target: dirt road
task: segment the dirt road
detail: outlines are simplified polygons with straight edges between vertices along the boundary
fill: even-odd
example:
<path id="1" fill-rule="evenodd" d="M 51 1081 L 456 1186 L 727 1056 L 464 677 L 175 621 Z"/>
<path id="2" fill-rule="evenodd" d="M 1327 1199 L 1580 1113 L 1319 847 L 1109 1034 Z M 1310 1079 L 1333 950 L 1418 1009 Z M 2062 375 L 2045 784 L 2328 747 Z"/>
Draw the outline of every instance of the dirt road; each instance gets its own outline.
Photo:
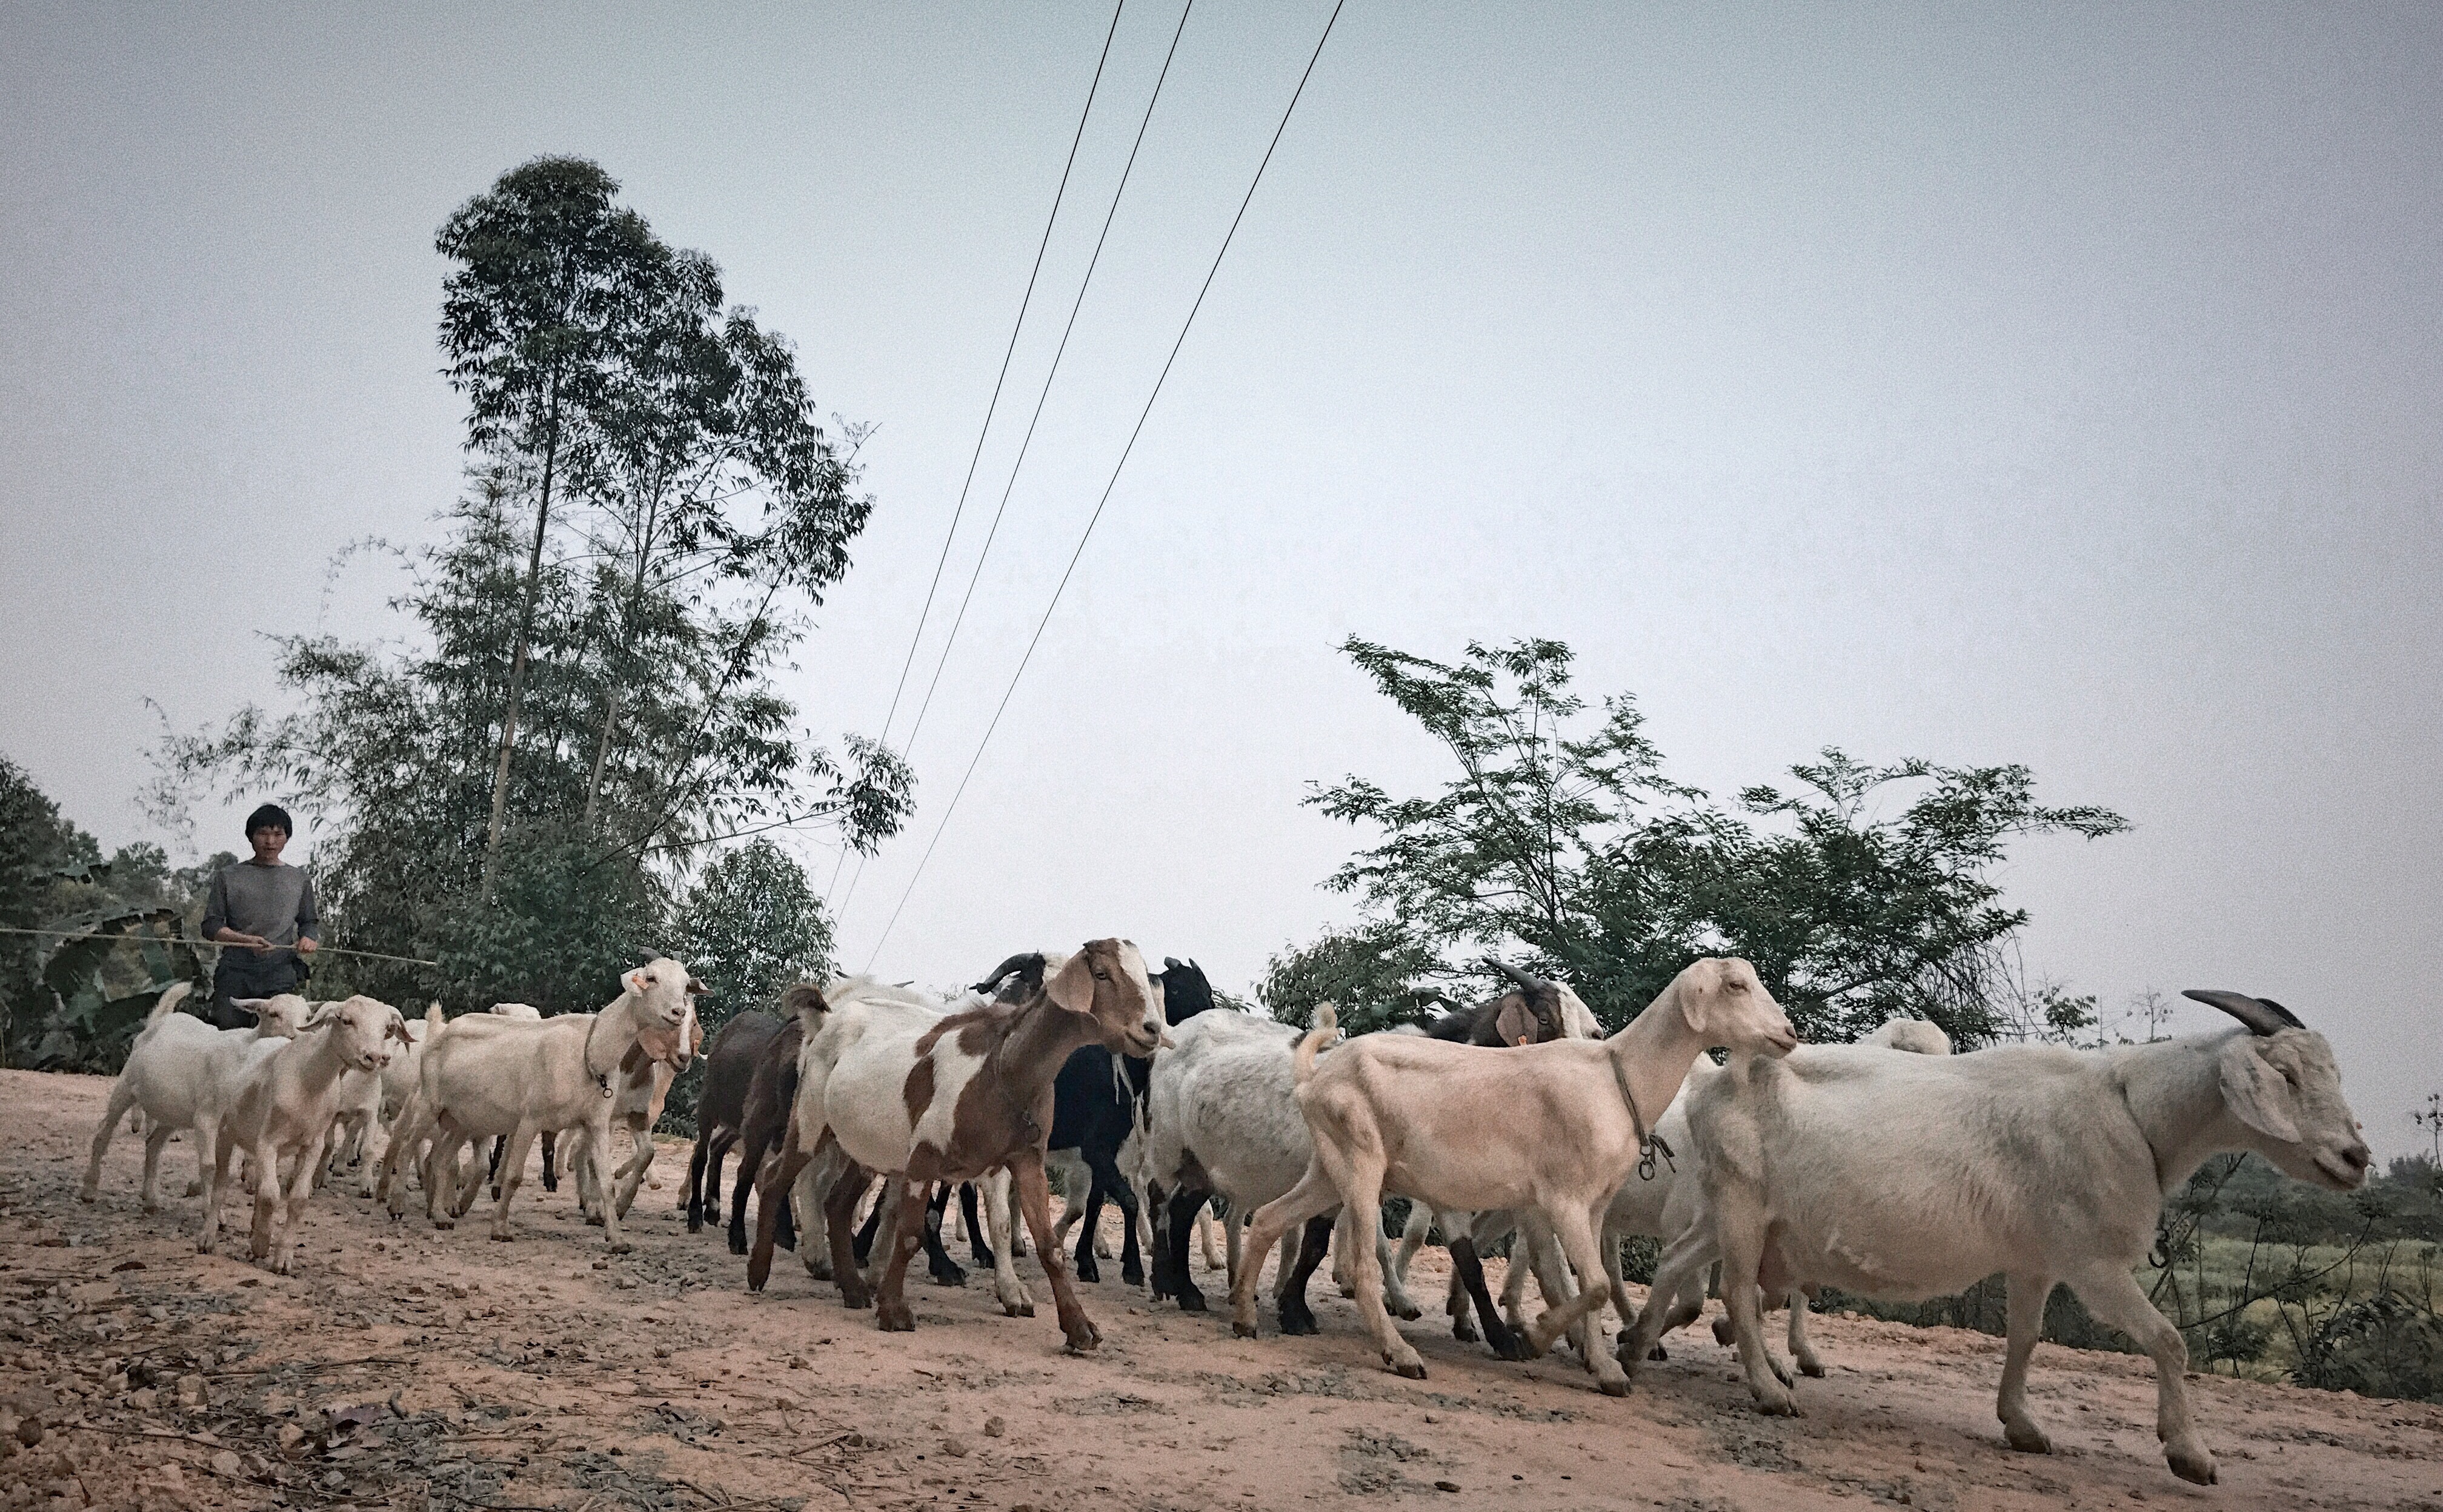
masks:
<path id="1" fill-rule="evenodd" d="M 2169 1475 L 2153 1434 L 2154 1390 L 2143 1359 L 2041 1348 L 2030 1392 L 2058 1448 L 2048 1458 L 2008 1453 L 1992 1412 L 2000 1342 L 1981 1335 L 1823 1317 L 1815 1334 L 1831 1375 L 1801 1384 L 1802 1420 L 1762 1419 L 1702 1328 L 1680 1335 L 1627 1400 L 1604 1399 L 1567 1356 L 1520 1367 L 1452 1341 L 1438 1320 L 1407 1325 L 1433 1375 L 1417 1384 L 1384 1374 L 1332 1287 L 1315 1286 L 1320 1338 L 1234 1340 L 1222 1315 L 1185 1316 L 1111 1280 L 1083 1288 L 1106 1341 L 1097 1358 L 1064 1357 L 1039 1271 L 1020 1264 L 1043 1307 L 1032 1321 L 1001 1318 L 984 1280 L 965 1289 L 916 1288 L 917 1333 L 885 1337 L 784 1256 L 760 1298 L 715 1233 L 690 1238 L 672 1209 L 686 1149 L 669 1143 L 631 1221 L 636 1252 L 611 1258 L 563 1192 L 522 1201 L 516 1243 L 493 1244 L 480 1222 L 448 1232 L 385 1222 L 370 1202 L 326 1191 L 309 1211 L 298 1276 L 193 1252 L 192 1199 L 137 1211 L 140 1140 L 118 1139 L 95 1206 L 73 1197 L 105 1082 L 0 1070 L 0 1505 L 22 1506 L 762 1507 L 1189 1508 L 1465 1504 L 1504 1508 L 1660 1507 L 1690 1512 L 1894 1504 L 1938 1508 L 2443 1508 L 2443 1410 L 2216 1378 L 2196 1379 L 2194 1397 L 2223 1484 L 2196 1489 Z M 177 1193 L 193 1170 L 184 1139 L 164 1155 L 165 1192 Z"/>

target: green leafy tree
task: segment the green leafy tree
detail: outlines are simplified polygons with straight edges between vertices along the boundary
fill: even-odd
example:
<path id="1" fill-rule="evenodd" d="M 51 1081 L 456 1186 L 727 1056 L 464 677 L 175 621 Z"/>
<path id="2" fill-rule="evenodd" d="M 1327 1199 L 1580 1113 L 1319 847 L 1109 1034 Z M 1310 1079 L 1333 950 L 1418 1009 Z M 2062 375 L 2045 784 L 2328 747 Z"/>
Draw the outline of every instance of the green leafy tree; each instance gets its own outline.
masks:
<path id="1" fill-rule="evenodd" d="M 105 860 L 93 837 L 65 817 L 17 764 L 0 756 L 0 924 L 43 934 L 0 934 L 0 1064 L 103 1072 L 117 1071 L 137 1029 L 160 993 L 181 978 L 201 984 L 207 975 L 206 954 L 176 942 L 194 931 L 211 872 L 235 859 L 225 852 L 195 867 L 173 869 L 161 847 L 144 842 L 123 847 Z"/>
<path id="2" fill-rule="evenodd" d="M 696 1006 L 707 1038 L 738 1013 L 751 1010 L 773 1011 L 782 990 L 800 981 L 821 981 L 831 974 L 834 940 L 831 925 L 802 866 L 768 840 L 760 837 L 744 846 L 725 850 L 705 868 L 681 909 L 677 954 L 711 990 Z M 700 1077 L 689 1075 L 673 1085 L 664 1118 L 671 1127 L 691 1130 Z"/>
<path id="3" fill-rule="evenodd" d="M 618 185 L 596 164 L 580 158 L 545 156 L 514 169 L 454 212 L 436 236 L 436 249 L 455 264 L 445 284 L 440 338 L 450 383 L 468 399 L 468 442 L 471 449 L 529 464 L 534 475 L 534 519 L 508 675 L 483 859 L 487 891 L 498 862 L 507 813 L 509 780 L 555 500 L 563 472 L 598 465 L 595 412 L 605 401 L 630 326 L 656 305 L 656 287 L 670 277 L 671 257 L 635 212 L 614 204 Z"/>
<path id="4" fill-rule="evenodd" d="M 1351 637 L 1342 649 L 1451 755 L 1456 771 L 1433 792 L 1402 798 L 1357 775 L 1310 792 L 1309 803 L 1380 836 L 1326 883 L 1363 901 L 1368 962 L 1432 961 L 1409 977 L 1453 977 L 1487 951 L 1518 951 L 1572 984 L 1607 1024 L 1624 1023 L 1696 956 L 1721 951 L 1747 956 L 1803 1029 L 1818 1038 L 1851 1038 L 1897 1012 L 1933 1019 L 1965 1046 L 1989 1041 L 2007 1027 L 1992 1007 L 2006 947 L 2028 915 L 2004 904 L 1990 874 L 2013 838 L 2062 831 L 2098 838 L 2126 827 L 2108 810 L 2042 806 L 2025 767 L 1948 768 L 1918 760 L 1873 767 L 1834 749 L 1791 769 L 1796 789 L 1749 788 L 1731 809 L 1668 778 L 1631 698 L 1607 698 L 1596 711 L 1570 691 L 1570 652 L 1558 642 L 1529 640 L 1496 648 L 1471 642 L 1460 662 L 1443 665 Z M 1911 794 L 1891 817 L 1872 817 L 1887 788 Z"/>
<path id="5" fill-rule="evenodd" d="M 1430 948 L 1391 923 L 1368 922 L 1347 931 L 1328 931 L 1313 942 L 1275 955 L 1256 988 L 1256 996 L 1274 1019 L 1305 1028 L 1312 1024 L 1317 1005 L 1332 1002 L 1339 1023 L 1350 1033 L 1368 1032 L 1419 1020 L 1439 993 L 1412 985 L 1442 971 L 1442 962 Z"/>
<path id="6" fill-rule="evenodd" d="M 593 164 L 546 158 L 515 171 L 451 218 L 442 246 L 456 264 L 446 290 L 442 345 L 470 407 L 468 436 L 481 460 L 433 546 L 406 556 L 413 577 L 394 605 L 411 634 L 380 647 L 300 636 L 277 643 L 289 713 L 246 708 L 219 728 L 164 742 L 155 813 L 173 821 L 198 792 L 282 797 L 309 823 L 330 944 L 440 962 L 438 967 L 339 959 L 333 980 L 401 1002 L 431 995 L 469 1007 L 507 997 L 549 1008 L 599 1007 L 623 968 L 666 942 L 693 859 L 716 840 L 784 827 L 830 825 L 847 846 L 869 849 L 905 822 L 911 783 L 907 767 L 873 742 L 850 736 L 841 760 L 798 727 L 799 710 L 772 685 L 808 629 L 804 612 L 848 568 L 848 544 L 871 515 L 853 462 L 819 426 L 790 346 L 741 309 L 725 310 L 718 266 L 662 245 Z"/>

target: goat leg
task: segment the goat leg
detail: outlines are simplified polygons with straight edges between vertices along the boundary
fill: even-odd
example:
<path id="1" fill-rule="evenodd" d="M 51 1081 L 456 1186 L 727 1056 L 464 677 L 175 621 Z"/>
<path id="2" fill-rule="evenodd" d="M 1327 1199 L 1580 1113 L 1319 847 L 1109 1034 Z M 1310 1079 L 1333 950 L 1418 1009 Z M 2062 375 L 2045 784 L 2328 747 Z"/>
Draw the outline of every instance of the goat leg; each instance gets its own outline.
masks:
<path id="1" fill-rule="evenodd" d="M 1516 1361 L 1527 1357 L 1515 1333 L 1502 1320 L 1487 1287 L 1482 1267 L 1471 1234 L 1463 1231 L 1449 1237 L 1449 1251 L 1454 1273 L 1460 1277 L 1473 1303 L 1486 1341 L 1498 1358 Z"/>
<path id="2" fill-rule="evenodd" d="M 935 1183 L 933 1193 L 925 1205 L 921 1236 L 928 1259 L 929 1277 L 935 1284 L 963 1288 L 967 1283 L 967 1273 L 952 1260 L 944 1245 L 941 1235 L 942 1223 L 952 1193 L 950 1183 Z"/>
<path id="3" fill-rule="evenodd" d="M 1314 1335 L 1320 1330 L 1305 1296 L 1310 1279 L 1326 1255 L 1336 1222 L 1334 1215 L 1326 1214 L 1308 1219 L 1303 1230 L 1298 1257 L 1279 1294 L 1277 1302 L 1280 1328 L 1283 1335 Z"/>

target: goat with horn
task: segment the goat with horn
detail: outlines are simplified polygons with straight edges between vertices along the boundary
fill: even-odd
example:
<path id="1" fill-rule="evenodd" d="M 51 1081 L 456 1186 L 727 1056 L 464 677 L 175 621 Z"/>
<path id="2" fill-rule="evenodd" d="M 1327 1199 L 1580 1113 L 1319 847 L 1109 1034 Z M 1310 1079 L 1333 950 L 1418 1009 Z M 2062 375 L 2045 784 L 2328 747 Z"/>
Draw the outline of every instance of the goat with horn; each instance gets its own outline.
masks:
<path id="1" fill-rule="evenodd" d="M 1763 1412 L 1795 1413 L 1796 1404 L 1763 1345 L 1757 1298 L 1827 1284 L 1867 1298 L 1906 1301 L 1956 1292 L 1998 1270 L 2008 1278 L 2008 1345 L 1995 1410 L 2011 1448 L 2048 1453 L 2050 1441 L 2027 1412 L 2026 1376 L 2050 1290 L 2066 1282 L 2096 1319 L 2125 1333 L 2154 1358 L 2158 1392 L 2157 1428 L 2173 1472 L 2198 1485 L 2215 1482 L 2215 1462 L 2193 1424 L 2183 1381 L 2188 1356 L 2180 1332 L 2153 1306 L 2133 1274 L 2153 1246 L 2163 1200 L 2216 1152 L 2255 1152 L 2288 1175 L 2340 1192 L 2359 1187 L 2371 1166 L 2328 1043 L 2279 1004 L 2232 992 L 2190 992 L 2245 1027 L 2146 1044 L 2084 1051 L 2018 1044 L 1956 1056 L 1898 1055 L 1861 1047 L 1809 1047 L 1777 1061 L 1742 1056 L 1688 1096 L 1688 1123 L 1702 1164 L 1701 1213 L 1659 1263 L 1651 1296 L 1665 1299 L 1692 1282 L 1711 1248 L 1723 1261 L 1723 1292 L 1749 1386 Z M 1637 1372 L 1668 1309 L 1650 1305 L 1618 1351 L 1621 1365 Z"/>

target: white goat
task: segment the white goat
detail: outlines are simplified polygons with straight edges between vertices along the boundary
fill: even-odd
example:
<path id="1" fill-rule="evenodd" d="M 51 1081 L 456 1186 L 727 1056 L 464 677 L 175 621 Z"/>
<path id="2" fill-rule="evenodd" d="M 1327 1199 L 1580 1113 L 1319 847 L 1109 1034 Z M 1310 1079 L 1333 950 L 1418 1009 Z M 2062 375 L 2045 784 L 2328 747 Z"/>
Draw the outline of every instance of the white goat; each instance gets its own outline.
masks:
<path id="1" fill-rule="evenodd" d="M 358 996 L 320 1006 L 299 1033 L 254 1065 L 221 1115 L 211 1140 L 213 1158 L 208 1170 L 198 1248 L 206 1254 L 216 1250 L 222 1195 L 233 1156 L 243 1149 L 249 1157 L 256 1182 L 249 1258 L 271 1258 L 274 1271 L 286 1275 L 291 1269 L 297 1222 L 313 1186 L 334 1121 L 341 1078 L 351 1068 L 377 1073 L 391 1057 L 390 1042 L 412 1043 L 398 1011 L 369 997 Z M 280 1171 L 284 1157 L 294 1163 L 284 1193 Z"/>
<path id="2" fill-rule="evenodd" d="M 691 999 L 684 1022 L 675 1031 L 647 1030 L 622 1060 L 612 1122 L 629 1129 L 634 1146 L 630 1158 L 613 1171 L 610 1183 L 620 1216 L 626 1216 L 657 1152 L 652 1131 L 660 1117 L 670 1087 L 692 1062 L 704 1037 Z M 598 1162 L 590 1144 L 580 1141 L 569 1163 L 580 1204 L 590 1222 L 598 1224 L 603 1183 L 596 1177 Z M 600 1154 L 607 1160 L 608 1146 Z"/>
<path id="3" fill-rule="evenodd" d="M 409 1040 L 378 1073 L 350 1068 L 343 1076 L 326 1175 L 337 1180 L 352 1164 L 361 1170 L 358 1196 L 373 1196 L 379 1159 L 367 1146 L 374 1130 L 388 1130 L 403 1109 L 415 1085 L 422 1047 L 428 1029 L 425 1019 L 404 1020 Z"/>
<path id="4" fill-rule="evenodd" d="M 1257 1209 L 1292 1190 L 1312 1162 L 1313 1144 L 1295 1094 L 1293 1055 L 1300 1037 L 1295 1027 L 1245 1013 L 1207 1011 L 1172 1029 L 1172 1045 L 1154 1055 L 1148 1102 L 1147 1162 L 1170 1225 L 1193 1218 L 1179 1195 L 1192 1193 L 1195 1211 L 1203 1211 L 1207 1194 L 1220 1194 L 1231 1205 L 1226 1230 L 1231 1278 L 1251 1280 L 1262 1267 L 1267 1248 L 1242 1249 L 1240 1228 Z M 1298 1273 L 1287 1249 L 1277 1270 L 1277 1301 L 1285 1333 L 1313 1333 L 1317 1328 L 1303 1295 L 1307 1275 Z M 1185 1311 L 1204 1312 L 1208 1301 L 1182 1267 L 1172 1276 L 1167 1262 L 1155 1269 Z M 1419 1310 L 1393 1279 L 1390 1304 L 1405 1318 L 1419 1317 Z M 1165 1251 L 1185 1255 L 1185 1238 L 1174 1234 Z M 1340 1248 L 1350 1250 L 1350 1235 L 1367 1230 L 1342 1228 Z M 1371 1250 L 1388 1252 L 1377 1223 Z"/>
<path id="5" fill-rule="evenodd" d="M 593 1149 L 607 1150 L 619 1064 L 643 1032 L 674 1030 L 685 1021 L 689 997 L 707 990 L 678 962 L 663 956 L 625 974 L 620 996 L 597 1014 L 566 1014 L 531 1024 L 480 1013 L 462 1016 L 426 1046 L 411 1123 L 385 1156 L 379 1187 L 395 1218 L 403 1211 L 404 1189 L 396 1183 L 401 1155 L 430 1135 L 433 1151 L 426 1165 L 428 1208 L 439 1228 L 454 1224 L 458 1151 L 467 1142 L 499 1135 L 508 1137 L 491 1237 L 505 1243 L 513 1238 L 508 1214 L 532 1140 L 543 1130 L 583 1127 Z M 605 1210 L 605 1243 L 616 1254 L 634 1248 L 621 1237 L 615 1205 Z"/>
<path id="6" fill-rule="evenodd" d="M 255 1027 L 219 1030 L 202 1019 L 177 1011 L 193 987 L 181 981 L 161 993 L 135 1041 L 92 1139 L 89 1164 L 78 1196 L 86 1203 L 96 1200 L 101 1164 L 120 1119 L 135 1107 L 144 1115 L 145 1156 L 140 1189 L 141 1211 L 157 1211 L 157 1169 L 162 1149 L 174 1131 L 213 1125 L 251 1066 L 299 1031 L 312 1010 L 303 998 L 293 994 L 236 1001 L 258 1016 Z M 209 1135 L 199 1139 L 198 1193 L 211 1158 Z"/>
<path id="7" fill-rule="evenodd" d="M 1687 1109 L 1695 1092 L 1724 1072 L 1702 1059 L 1693 1065 L 1681 1090 L 1657 1124 L 1655 1147 L 1639 1163 L 1637 1175 L 1624 1183 L 1608 1206 L 1601 1233 L 1610 1292 L 1625 1329 L 1632 1328 L 1639 1315 L 1630 1303 L 1621 1265 L 1620 1242 L 1638 1235 L 1673 1240 L 1697 1222 L 1701 1209 L 1700 1143 L 1690 1132 Z M 1856 1042 L 1860 1046 L 1931 1055 L 1949 1055 L 1950 1038 L 1937 1026 L 1922 1020 L 1894 1018 Z M 1658 1289 L 1649 1292 L 1647 1307 L 1662 1309 L 1662 1332 L 1684 1326 L 1701 1315 L 1704 1297 L 1703 1279 L 1714 1258 L 1710 1248 L 1676 1298 Z M 1802 1374 L 1821 1377 L 1826 1370 L 1807 1337 L 1805 1295 L 1794 1289 L 1788 1295 L 1788 1345 Z M 1733 1342 L 1728 1319 L 1718 1319 L 1714 1329 L 1718 1343 Z M 1825 1053 L 1825 1047 L 1801 1047 L 1792 1056 L 1809 1057 Z M 1776 1366 L 1775 1374 L 1786 1380 L 1789 1375 Z"/>
<path id="8" fill-rule="evenodd" d="M 1710 1244 L 1722 1257 L 1724 1294 L 1751 1391 L 1765 1412 L 1795 1412 L 1790 1391 L 1768 1368 L 1756 1296 L 1826 1284 L 1866 1297 L 1909 1301 L 1956 1291 L 1998 1270 L 2007 1276 L 2009 1343 L 1995 1409 L 2012 1448 L 2047 1452 L 2049 1441 L 2026 1412 L 2026 1372 L 2051 1287 L 2066 1281 L 2095 1318 L 2127 1334 L 2154 1357 L 2158 1387 L 2158 1431 L 2173 1471 L 2193 1483 L 2213 1484 L 2215 1465 L 2192 1422 L 2182 1380 L 2188 1356 L 2179 1332 L 2155 1309 L 2132 1275 L 2154 1243 L 2162 1202 L 2213 1153 L 2252 1150 L 2288 1175 L 2342 1192 L 2359 1186 L 2371 1165 L 2328 1045 L 2278 1005 L 2236 993 L 2188 993 L 2239 1019 L 2246 1029 L 2087 1052 L 2045 1046 L 2007 1046 L 1944 1058 L 1829 1047 L 1791 1064 L 1739 1060 L 1690 1099 L 1690 1129 L 1700 1149 L 1706 1228 L 1675 1239 L 1658 1267 L 1655 1296 L 1681 1284 Z M 1621 1352 L 1634 1369 L 1652 1330 L 1644 1319 Z"/>
<path id="9" fill-rule="evenodd" d="M 1536 1215 L 1503 1212 L 1474 1214 L 1436 1211 L 1424 1203 L 1414 1203 L 1387 1273 L 1404 1286 L 1410 1262 L 1438 1224 L 1449 1244 L 1463 1235 L 1470 1240 L 1470 1261 L 1463 1263 L 1455 1249 L 1446 1300 L 1456 1338 L 1466 1341 L 1476 1337 L 1468 1319 L 1474 1307 L 1466 1287 L 1470 1275 L 1480 1283 L 1480 1268 L 1470 1271 L 1467 1265 L 1515 1231 L 1520 1238 L 1507 1269 L 1500 1308 L 1507 1323 L 1496 1327 L 1487 1309 L 1487 1329 L 1498 1356 L 1516 1357 L 1515 1334 L 1525 1330 L 1521 1313 L 1525 1283 L 1532 1272 L 1544 1291 L 1548 1306 L 1568 1300 L 1575 1290 L 1551 1231 Z M 1558 998 L 1560 1037 L 1597 1041 L 1604 1037 L 1600 1022 L 1575 992 L 1563 983 L 1547 983 L 1504 967 L 1528 991 L 1551 990 Z M 1508 1039 L 1514 1046 L 1522 1032 L 1532 1036 L 1534 1017 L 1522 1003 Z M 1598 1338 L 1582 1332 L 1571 1337 L 1581 1350 L 1599 1344 Z M 1342 1283 L 1343 1295 L 1353 1295 L 1353 1275 Z"/>
<path id="10" fill-rule="evenodd" d="M 1293 1192 L 1256 1212 L 1248 1242 L 1258 1253 L 1289 1226 L 1339 1203 L 1354 1227 L 1378 1226 L 1381 1195 L 1392 1191 L 1443 1211 L 1537 1210 L 1583 1283 L 1576 1296 L 1546 1310 L 1527 1331 L 1527 1353 L 1538 1357 L 1606 1298 L 1596 1228 L 1612 1194 L 1631 1174 L 1651 1129 L 1641 1110 L 1666 1108 L 1693 1062 L 1710 1046 L 1785 1055 L 1797 1042 L 1788 1020 L 1747 961 L 1710 957 L 1689 965 L 1628 1027 L 1600 1043 L 1565 1039 L 1511 1047 L 1466 1047 L 1417 1036 L 1368 1035 L 1350 1042 L 1318 1066 L 1316 1053 L 1332 1028 L 1321 1024 L 1300 1042 L 1295 1057 L 1296 1099 L 1313 1135 L 1314 1159 Z M 1385 1315 L 1376 1256 L 1357 1250 L 1357 1303 L 1392 1370 L 1422 1379 L 1424 1363 Z M 1250 1338 L 1257 1331 L 1252 1275 L 1242 1270 L 1233 1290 L 1234 1330 Z M 1586 1361 L 1607 1394 L 1625 1394 L 1628 1381 L 1610 1355 L 1592 1347 Z"/>

